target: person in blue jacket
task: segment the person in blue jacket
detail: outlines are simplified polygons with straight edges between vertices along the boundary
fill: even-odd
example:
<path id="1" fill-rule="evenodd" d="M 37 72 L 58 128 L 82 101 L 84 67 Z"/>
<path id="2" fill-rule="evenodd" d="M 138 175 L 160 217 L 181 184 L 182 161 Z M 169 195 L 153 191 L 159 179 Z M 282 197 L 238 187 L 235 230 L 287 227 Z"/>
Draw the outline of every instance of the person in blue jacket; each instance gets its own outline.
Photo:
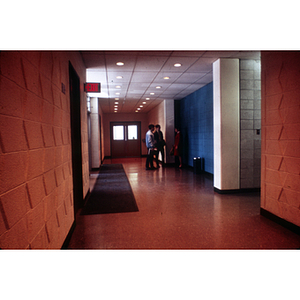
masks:
<path id="1" fill-rule="evenodd" d="M 150 124 L 148 127 L 149 130 L 147 131 L 145 141 L 146 139 L 146 146 L 148 151 L 147 153 L 146 166 L 146 170 L 151 170 L 156 169 L 153 165 L 153 157 L 155 154 L 155 150 L 156 150 L 155 146 L 154 133 L 153 135 L 154 128 L 155 128 L 153 124 Z"/>

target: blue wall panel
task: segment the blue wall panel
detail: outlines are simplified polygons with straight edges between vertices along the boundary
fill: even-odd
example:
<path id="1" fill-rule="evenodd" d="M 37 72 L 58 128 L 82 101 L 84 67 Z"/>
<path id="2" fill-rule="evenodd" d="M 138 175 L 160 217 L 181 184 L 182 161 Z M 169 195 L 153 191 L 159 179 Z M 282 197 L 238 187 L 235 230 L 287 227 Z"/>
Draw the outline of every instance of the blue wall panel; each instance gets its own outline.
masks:
<path id="1" fill-rule="evenodd" d="M 205 171 L 213 174 L 213 83 L 211 82 L 202 88 L 189 95 L 180 101 L 180 120 L 183 143 L 183 163 L 190 166 L 193 166 L 193 161 L 194 157 L 200 157 L 204 158 L 205 167 Z"/>

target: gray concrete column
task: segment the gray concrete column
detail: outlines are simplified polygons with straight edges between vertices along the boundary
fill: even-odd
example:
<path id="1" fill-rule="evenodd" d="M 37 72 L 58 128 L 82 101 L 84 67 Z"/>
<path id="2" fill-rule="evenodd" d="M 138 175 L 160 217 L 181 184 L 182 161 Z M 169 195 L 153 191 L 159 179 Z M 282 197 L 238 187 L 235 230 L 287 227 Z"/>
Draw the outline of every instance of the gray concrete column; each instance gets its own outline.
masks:
<path id="1" fill-rule="evenodd" d="M 100 126 L 99 121 L 98 102 L 98 98 L 92 96 L 91 101 L 91 115 L 90 113 L 91 121 L 91 159 L 92 163 L 91 167 L 94 168 L 99 168 L 101 164 L 100 157 Z"/>
<path id="2" fill-rule="evenodd" d="M 218 59 L 213 65 L 214 115 L 214 187 L 219 190 L 231 190 L 240 188 L 240 116 L 239 93 L 239 59 Z"/>

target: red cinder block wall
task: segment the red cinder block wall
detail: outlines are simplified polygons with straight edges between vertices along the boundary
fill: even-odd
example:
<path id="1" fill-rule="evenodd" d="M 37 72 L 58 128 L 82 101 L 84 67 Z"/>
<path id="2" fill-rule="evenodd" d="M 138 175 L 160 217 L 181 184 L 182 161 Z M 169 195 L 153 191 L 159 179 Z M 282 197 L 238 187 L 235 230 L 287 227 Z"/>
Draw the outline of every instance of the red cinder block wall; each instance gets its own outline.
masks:
<path id="1" fill-rule="evenodd" d="M 86 70 L 79 52 L 49 51 L 1 51 L 0 56 L 0 249 L 60 249 L 74 221 L 72 169 L 71 150 L 69 79 L 69 60 L 80 78 L 81 92 L 81 127 L 82 133 L 84 198 L 89 188 L 88 154 L 86 97 L 83 88 Z M 62 83 L 65 87 L 65 94 L 62 88 Z"/>
<path id="2" fill-rule="evenodd" d="M 261 184 L 261 208 L 281 218 L 300 227 L 300 52 L 283 51 L 281 52 L 261 52 L 262 80 L 262 99 L 261 108 L 262 136 L 261 145 L 262 149 Z"/>

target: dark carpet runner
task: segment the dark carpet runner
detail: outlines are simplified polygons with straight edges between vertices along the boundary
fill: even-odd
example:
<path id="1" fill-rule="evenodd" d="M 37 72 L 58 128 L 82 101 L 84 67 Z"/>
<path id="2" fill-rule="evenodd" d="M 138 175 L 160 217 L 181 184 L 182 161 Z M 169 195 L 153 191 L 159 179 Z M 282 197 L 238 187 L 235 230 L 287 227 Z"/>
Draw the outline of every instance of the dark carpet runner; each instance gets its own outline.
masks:
<path id="1" fill-rule="evenodd" d="M 82 215 L 101 214 L 114 213 L 137 212 L 138 208 L 129 182 L 125 172 L 123 168 L 122 164 L 105 164 L 102 165 L 94 187 L 86 203 L 81 212 Z"/>

